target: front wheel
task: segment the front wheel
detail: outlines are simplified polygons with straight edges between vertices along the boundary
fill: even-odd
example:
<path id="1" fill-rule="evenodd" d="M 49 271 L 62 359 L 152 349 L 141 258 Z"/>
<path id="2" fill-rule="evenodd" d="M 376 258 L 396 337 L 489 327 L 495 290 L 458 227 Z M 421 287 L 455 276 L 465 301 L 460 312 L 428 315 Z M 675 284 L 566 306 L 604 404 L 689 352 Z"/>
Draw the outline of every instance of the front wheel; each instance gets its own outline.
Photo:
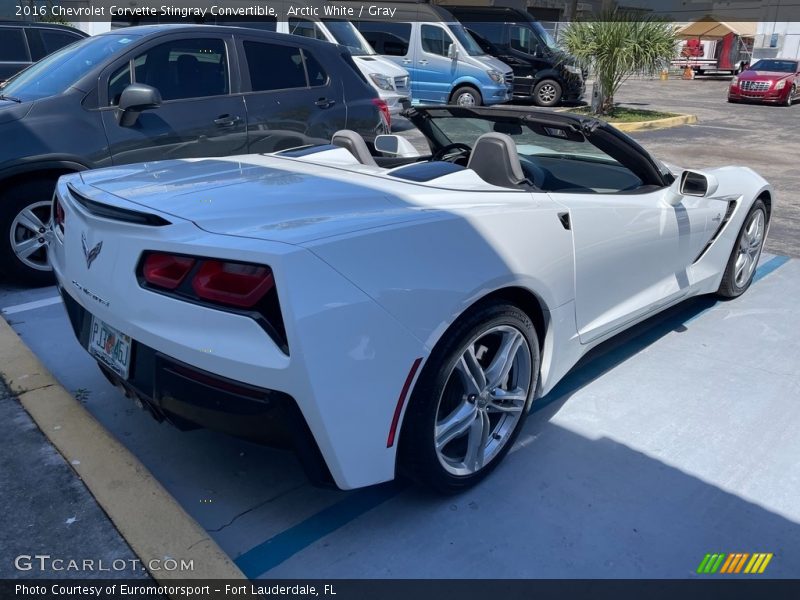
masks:
<path id="1" fill-rule="evenodd" d="M 538 106 L 547 107 L 553 107 L 560 103 L 562 96 L 562 87 L 557 81 L 550 79 L 546 79 L 536 84 L 533 93 L 534 101 Z"/>
<path id="2" fill-rule="evenodd" d="M 467 107 L 482 106 L 482 98 L 480 92 L 476 89 L 470 86 L 464 86 L 457 89 L 451 96 L 451 104 Z"/>
<path id="3" fill-rule="evenodd" d="M 764 243 L 768 221 L 767 211 L 764 202 L 759 199 L 754 204 L 745 220 L 727 264 L 720 287 L 717 294 L 725 298 L 736 298 L 745 292 L 752 282 Z"/>
<path id="4" fill-rule="evenodd" d="M 19 282 L 34 286 L 49 285 L 53 283 L 52 271 L 48 261 L 45 234 L 51 215 L 51 200 L 55 183 L 46 179 L 26 182 L 12 188 L 0 197 L 0 269 L 7 275 Z"/>
<path id="5" fill-rule="evenodd" d="M 795 97 L 797 93 L 797 89 L 796 84 L 794 84 L 789 91 L 789 92 L 786 99 L 785 104 L 787 107 L 792 105 L 794 97 Z"/>
<path id="6" fill-rule="evenodd" d="M 399 448 L 399 467 L 402 472 L 418 482 L 444 493 L 455 493 L 475 485 L 490 473 L 509 451 L 524 422 L 536 388 L 539 370 L 539 349 L 536 331 L 529 317 L 516 306 L 499 302 L 476 307 L 459 319 L 434 350 L 417 382 L 406 413 Z"/>

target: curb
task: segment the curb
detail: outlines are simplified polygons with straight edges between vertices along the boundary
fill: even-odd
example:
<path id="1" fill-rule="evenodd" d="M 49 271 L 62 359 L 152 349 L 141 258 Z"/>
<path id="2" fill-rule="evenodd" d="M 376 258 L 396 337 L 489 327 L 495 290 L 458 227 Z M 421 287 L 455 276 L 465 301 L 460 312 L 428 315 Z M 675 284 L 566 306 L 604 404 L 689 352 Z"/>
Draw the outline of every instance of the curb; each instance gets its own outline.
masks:
<path id="1" fill-rule="evenodd" d="M 0 318 L 0 374 L 47 438 L 64 457 L 87 487 L 98 503 L 145 566 L 152 560 L 176 559 L 191 560 L 200 573 L 197 579 L 247 579 L 241 571 L 201 526 L 189 515 L 140 462 L 87 411 L 47 370 L 4 319 Z M 158 583 L 179 579 L 194 579 L 193 575 L 178 571 L 151 571 L 147 570 Z"/>
<path id="2" fill-rule="evenodd" d="M 692 114 L 679 114 L 675 116 L 652 120 L 627 123 L 608 123 L 621 131 L 628 132 L 647 130 L 653 130 L 680 126 L 682 125 L 693 124 L 699 122 L 697 116 Z M 572 107 L 557 107 L 553 112 L 570 112 Z M 581 116 L 592 116 L 590 115 L 578 115 Z"/>
<path id="3" fill-rule="evenodd" d="M 688 114 L 684 114 L 676 116 L 646 121 L 627 123 L 610 123 L 620 131 L 629 132 L 647 130 L 653 130 L 674 127 L 684 125 L 697 123 L 698 120 L 696 115 Z"/>

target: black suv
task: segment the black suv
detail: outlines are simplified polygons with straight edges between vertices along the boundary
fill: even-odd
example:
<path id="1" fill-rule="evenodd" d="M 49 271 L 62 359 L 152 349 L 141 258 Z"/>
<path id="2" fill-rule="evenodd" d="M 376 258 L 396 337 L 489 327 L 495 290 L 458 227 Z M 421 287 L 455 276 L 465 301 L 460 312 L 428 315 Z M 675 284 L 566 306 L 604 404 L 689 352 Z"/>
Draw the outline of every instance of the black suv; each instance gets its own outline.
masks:
<path id="1" fill-rule="evenodd" d="M 85 33 L 77 29 L 61 25 L 43 23 L 0 20 L 0 84 L 29 65 L 54 52 L 72 43 L 87 37 Z"/>
<path id="2" fill-rule="evenodd" d="M 88 38 L 41 60 L 0 87 L 0 224 L 0 267 L 7 275 L 34 285 L 51 282 L 44 235 L 56 179 L 65 173 L 106 166 L 154 160 L 269 152 L 328 141 L 338 129 L 353 129 L 369 140 L 388 130 L 388 110 L 359 71 L 346 48 L 317 40 L 236 27 L 161 25 L 121 29 Z"/>
<path id="3" fill-rule="evenodd" d="M 459 20 L 485 52 L 499 59 L 512 68 L 514 75 L 513 98 L 532 101 L 539 106 L 555 106 L 565 100 L 574 101 L 580 100 L 584 94 L 586 73 L 576 65 L 575 58 L 561 50 L 553 39 L 540 23 L 527 13 L 515 9 L 503 7 L 447 6 L 447 10 Z"/>

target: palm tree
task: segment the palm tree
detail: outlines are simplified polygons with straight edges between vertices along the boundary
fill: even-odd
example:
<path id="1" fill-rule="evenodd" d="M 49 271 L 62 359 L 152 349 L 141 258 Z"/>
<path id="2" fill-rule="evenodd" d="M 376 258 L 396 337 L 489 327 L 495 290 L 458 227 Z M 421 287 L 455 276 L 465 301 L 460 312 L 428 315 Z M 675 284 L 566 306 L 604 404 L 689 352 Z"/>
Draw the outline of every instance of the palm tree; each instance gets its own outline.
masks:
<path id="1" fill-rule="evenodd" d="M 675 56 L 677 40 L 674 25 L 660 20 L 613 11 L 605 13 L 595 21 L 579 21 L 571 23 L 563 34 L 563 43 L 567 50 L 583 64 L 591 69 L 595 76 L 595 84 L 600 90 L 600 99 L 593 111 L 599 115 L 611 115 L 614 109 L 614 95 L 622 83 L 633 74 L 655 75 Z"/>

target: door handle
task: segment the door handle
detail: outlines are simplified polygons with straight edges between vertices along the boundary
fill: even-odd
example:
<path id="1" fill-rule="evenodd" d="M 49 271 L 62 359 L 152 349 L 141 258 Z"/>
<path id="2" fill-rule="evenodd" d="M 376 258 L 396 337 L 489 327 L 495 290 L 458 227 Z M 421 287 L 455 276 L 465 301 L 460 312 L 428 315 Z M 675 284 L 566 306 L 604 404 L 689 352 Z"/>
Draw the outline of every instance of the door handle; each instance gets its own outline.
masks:
<path id="1" fill-rule="evenodd" d="M 214 124 L 220 127 L 231 127 L 238 123 L 241 120 L 239 116 L 231 115 L 222 115 L 214 120 Z"/>
<path id="2" fill-rule="evenodd" d="M 336 101 L 332 99 L 328 99 L 323 97 L 324 98 L 319 98 L 315 103 L 315 105 L 321 108 L 328 108 L 332 106 L 336 103 Z"/>
<path id="3" fill-rule="evenodd" d="M 403 59 L 402 62 L 404 64 L 410 64 L 413 62 L 409 59 Z"/>
<path id="4" fill-rule="evenodd" d="M 426 65 L 428 64 L 428 60 L 423 60 L 425 59 L 418 61 L 418 64 L 422 65 Z"/>

